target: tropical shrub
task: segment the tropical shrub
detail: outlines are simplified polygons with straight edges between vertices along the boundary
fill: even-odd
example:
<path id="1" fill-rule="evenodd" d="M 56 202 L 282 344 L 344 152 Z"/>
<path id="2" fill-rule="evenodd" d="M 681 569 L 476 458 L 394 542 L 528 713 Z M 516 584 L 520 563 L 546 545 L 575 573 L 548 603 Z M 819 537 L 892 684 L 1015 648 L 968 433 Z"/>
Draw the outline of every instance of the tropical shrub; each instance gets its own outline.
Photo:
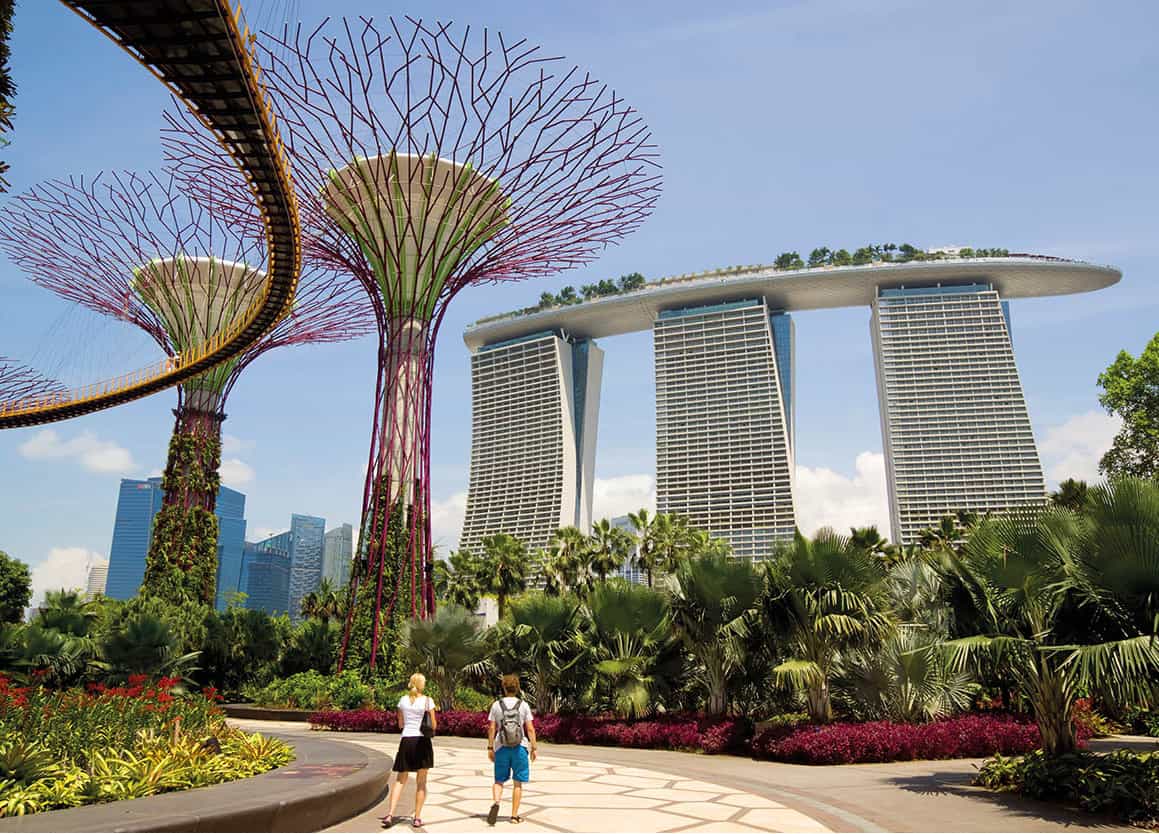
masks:
<path id="1" fill-rule="evenodd" d="M 763 616 L 770 634 L 786 636 L 789 657 L 773 669 L 776 679 L 802 693 L 812 720 L 824 723 L 832 718 L 831 688 L 843 653 L 876 648 L 894 631 L 883 563 L 865 549 L 852 545 L 848 539 L 824 527 L 812 540 L 796 533 L 793 544 L 767 566 Z"/>
<path id="2" fill-rule="evenodd" d="M 1036 749 L 1042 741 L 1034 722 L 1024 718 L 1006 715 L 968 715 L 924 724 L 908 724 L 885 721 L 810 725 L 793 729 L 775 728 L 759 734 L 752 742 L 753 755 L 757 758 L 804 764 L 837 764 L 986 757 L 998 753 L 1009 754 L 1024 753 Z"/>
<path id="3" fill-rule="evenodd" d="M 974 783 L 993 789 L 1016 792 L 1034 799 L 1074 802 L 1088 812 L 1111 815 L 1130 824 L 1154 825 L 1159 819 L 1159 758 L 1156 754 L 1120 750 L 1106 755 L 1082 751 L 1052 757 L 1039 750 L 1016 759 L 997 756 L 982 765 Z"/>
<path id="4" fill-rule="evenodd" d="M 247 734 L 229 727 L 216 703 L 218 696 L 211 688 L 198 695 L 180 694 L 178 680 L 171 678 L 153 681 L 134 675 L 124 687 L 91 684 L 88 690 L 53 690 L 38 686 L 19 686 L 0 675 L 0 817 L 130 798 L 208 785 L 250 776 L 283 765 L 293 758 L 292 750 L 280 741 Z"/>
<path id="5" fill-rule="evenodd" d="M 471 611 L 451 603 L 438 608 L 434 617 L 428 620 L 411 620 L 404 625 L 402 633 L 403 657 L 412 667 L 423 671 L 430 682 L 437 688 L 439 709 L 445 712 L 452 710 L 460 679 L 466 674 L 473 672 L 480 676 L 484 663 L 484 646 L 480 637 L 477 619 Z"/>
<path id="6" fill-rule="evenodd" d="M 1054 756 L 1077 748 L 1073 707 L 1080 694 L 1096 690 L 1121 702 L 1147 696 L 1159 664 L 1159 646 L 1153 638 L 1157 618 L 1151 592 L 1140 596 L 1139 589 L 1159 588 L 1157 525 L 1159 521 L 1159 485 L 1126 479 L 1090 490 L 1086 515 L 1058 508 L 1024 516 L 985 520 L 972 531 L 960 553 L 943 552 L 945 578 L 960 589 L 974 631 L 947 643 L 955 653 L 958 669 L 980 657 L 1000 661 L 1032 708 L 1042 735 L 1044 749 Z"/>
<path id="7" fill-rule="evenodd" d="M 362 681 L 358 674 L 352 670 L 346 670 L 338 675 L 324 675 L 316 671 L 302 672 L 283 679 L 277 679 L 262 687 L 243 687 L 242 694 L 250 701 L 262 707 L 289 709 L 318 710 L 332 707 L 348 710 L 354 710 L 373 704 L 374 689 Z"/>
<path id="8" fill-rule="evenodd" d="M 677 635 L 683 640 L 685 648 L 696 660 L 695 676 L 705 692 L 708 713 L 721 716 L 728 708 L 732 682 L 745 664 L 747 643 L 757 613 L 761 590 L 758 576 L 750 563 L 717 553 L 706 553 L 698 557 L 681 563 L 675 572 L 670 604 L 670 620 Z"/>
<path id="9" fill-rule="evenodd" d="M 619 580 L 601 583 L 593 589 L 587 600 L 585 621 L 581 635 L 584 647 L 592 654 L 594 678 L 589 700 L 598 711 L 608 710 L 622 718 L 637 718 L 655 711 L 666 699 L 673 683 L 679 679 L 683 658 L 679 641 L 672 633 L 665 596 L 649 588 Z"/>

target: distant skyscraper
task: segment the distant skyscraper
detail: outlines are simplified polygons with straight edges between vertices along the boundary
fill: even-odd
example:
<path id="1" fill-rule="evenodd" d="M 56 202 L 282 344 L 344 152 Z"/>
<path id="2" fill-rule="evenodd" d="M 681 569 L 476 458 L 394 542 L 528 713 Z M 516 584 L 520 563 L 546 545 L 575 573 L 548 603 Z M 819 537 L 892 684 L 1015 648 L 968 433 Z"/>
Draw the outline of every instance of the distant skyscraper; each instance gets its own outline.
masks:
<path id="1" fill-rule="evenodd" d="M 871 323 L 880 401 L 893 539 L 901 544 L 913 543 L 919 532 L 938 523 L 943 516 L 960 511 L 997 512 L 1042 504 L 1045 499 L 1044 480 L 1012 348 L 1008 307 L 989 283 L 881 289 L 876 296 Z"/>
<path id="2" fill-rule="evenodd" d="M 793 493 L 794 458 L 792 421 L 792 322 L 788 315 L 770 310 L 763 299 L 751 299 L 660 312 L 654 323 L 656 398 L 657 510 L 661 513 L 678 513 L 687 517 L 692 526 L 728 540 L 736 557 L 767 558 L 778 544 L 791 539 L 795 528 Z"/>
<path id="3" fill-rule="evenodd" d="M 625 579 L 635 584 L 646 584 L 646 574 L 633 564 L 636 548 L 633 546 L 629 553 L 628 557 L 623 564 L 617 571 L 615 575 Z M 619 516 L 610 520 L 610 524 L 634 536 L 635 529 L 628 516 Z"/>
<path id="4" fill-rule="evenodd" d="M 86 587 L 86 596 L 91 599 L 97 596 L 104 595 L 106 590 L 109 566 L 109 559 L 95 558 L 89 566 Z"/>
<path id="5" fill-rule="evenodd" d="M 110 551 L 105 595 L 114 599 L 128 599 L 137 595 L 144 575 L 154 516 L 160 510 L 163 498 L 160 477 L 145 480 L 123 479 L 121 483 Z M 216 512 L 219 522 L 217 606 L 224 608 L 224 592 L 239 590 L 245 527 L 244 513 L 245 495 L 222 485 L 218 491 Z"/>
<path id="6" fill-rule="evenodd" d="M 247 596 L 245 605 L 248 609 L 264 611 L 270 614 L 284 613 L 288 611 L 289 601 L 290 559 L 290 535 L 288 531 L 257 543 L 246 542 L 244 546 L 244 588 Z"/>
<path id="7" fill-rule="evenodd" d="M 483 537 L 504 532 L 522 539 L 531 550 L 545 546 L 558 527 L 575 526 L 586 532 L 590 527 L 594 465 L 603 351 L 589 339 L 575 339 L 560 331 L 546 331 L 478 348 L 472 355 L 472 445 L 468 497 L 460 547 L 477 550 Z"/>
<path id="8" fill-rule="evenodd" d="M 218 610 L 224 611 L 230 595 L 244 590 L 242 579 L 246 525 L 245 517 L 245 495 L 224 486 L 219 489 L 215 512 L 219 521 L 217 582 L 215 603 Z"/>
<path id="9" fill-rule="evenodd" d="M 301 620 L 300 610 L 302 598 L 318 588 L 322 575 L 325 529 L 325 520 L 321 518 L 296 514 L 292 514 L 289 545 L 290 571 L 289 592 L 289 613 L 293 621 Z"/>
<path id="10" fill-rule="evenodd" d="M 349 580 L 352 558 L 352 526 L 347 523 L 325 533 L 324 543 L 322 577 L 328 579 L 336 588 L 346 585 Z"/>
<path id="11" fill-rule="evenodd" d="M 159 478 L 144 480 L 122 479 L 120 486 L 107 574 L 106 597 L 123 600 L 137 595 L 144 576 L 146 555 L 150 541 L 153 518 L 160 509 L 163 497 Z"/>

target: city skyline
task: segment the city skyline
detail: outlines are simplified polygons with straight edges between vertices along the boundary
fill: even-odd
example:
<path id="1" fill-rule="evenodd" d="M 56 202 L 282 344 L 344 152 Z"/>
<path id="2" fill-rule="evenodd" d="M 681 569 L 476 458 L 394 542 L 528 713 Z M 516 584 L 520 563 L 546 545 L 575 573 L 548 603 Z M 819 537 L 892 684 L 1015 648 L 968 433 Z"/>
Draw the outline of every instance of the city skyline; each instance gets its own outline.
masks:
<path id="1" fill-rule="evenodd" d="M 871 15 L 851 4 L 747 5 L 720 12 L 682 3 L 666 8 L 663 23 L 648 8 L 619 10 L 621 26 L 612 34 L 595 22 L 612 7 L 599 2 L 582 13 L 565 9 L 500 10 L 489 18 L 498 30 L 519 31 L 620 80 L 660 136 L 668 186 L 657 214 L 630 244 L 585 269 L 526 285 L 465 293 L 447 328 L 533 302 L 539 293 L 637 271 L 651 277 L 699 268 L 768 260 L 778 251 L 867 239 L 909 239 L 922 246 L 979 243 L 1114 263 L 1124 268 L 1123 284 L 1081 305 L 1046 298 L 1019 304 L 1014 327 L 1019 367 L 1047 484 L 1072 474 L 1090 478 L 1115 426 L 1098 408 L 1094 380 L 1121 348 L 1137 353 L 1152 334 L 1157 304 L 1150 286 L 1159 261 L 1149 230 L 1155 215 L 1150 196 L 1159 182 L 1148 144 L 1157 117 L 1144 105 L 1157 60 L 1142 34 L 1155 28 L 1157 10 L 1145 4 L 1124 4 L 1113 26 L 1093 3 L 1074 3 L 1061 15 L 1049 4 L 990 5 L 965 21 L 945 10 L 893 4 Z M 372 394 L 361 385 L 373 361 L 368 343 L 359 342 L 262 359 L 236 392 L 227 425 L 225 483 L 251 492 L 250 525 L 257 536 L 284 524 L 282 507 L 307 507 L 324 518 L 355 518 L 366 452 L 348 439 L 366 433 Z M 116 481 L 156 473 L 163 459 L 171 401 L 163 395 L 113 411 L 43 429 L 0 433 L 0 457 L 13 473 L 0 510 L 8 551 L 31 564 L 39 584 L 82 570 L 91 553 L 106 556 Z M 159 159 L 155 134 L 164 94 L 63 9 L 25 5 L 17 9 L 14 59 L 23 101 L 74 101 L 73 117 L 100 127 L 80 144 L 50 108 L 24 107 L 11 149 L 13 192 L 43 177 L 127 167 Z M 886 482 L 866 311 L 795 315 L 798 354 L 826 357 L 823 371 L 798 380 L 795 493 L 801 525 L 883 522 Z M 638 382 L 653 364 L 650 335 L 609 338 L 595 477 L 593 516 L 614 515 L 650 502 L 654 483 L 654 401 Z M 133 366 L 143 347 L 112 325 L 94 324 L 35 293 L 9 264 L 0 267 L 6 350 L 76 376 Z M 465 502 L 470 444 L 469 355 L 449 339 L 439 348 L 432 425 L 439 442 L 432 468 L 436 541 L 442 553 L 453 546 Z M 806 118 L 819 101 L 848 102 L 889 89 L 897 93 L 880 115 L 841 109 L 822 125 Z M 53 321 L 80 322 L 95 347 L 80 365 L 76 340 L 46 340 L 43 330 Z M 31 45 L 53 38 L 71 58 L 48 69 L 36 64 Z M 467 4 L 437 3 L 422 13 L 471 23 L 479 17 Z M 751 108 L 770 76 L 793 79 L 772 89 L 776 107 Z M 327 381 L 321 396 L 286 398 L 305 379 Z M 1072 61 L 1076 39 L 1101 72 L 1093 77 Z M 296 440 L 322 425 L 327 441 L 306 449 Z M 792 69 L 818 49 L 823 60 L 804 76 Z M 863 125 L 857 144 L 835 125 L 845 119 Z M 704 117 L 688 124 L 685 101 L 701 105 Z M 697 164 L 712 144 L 722 151 L 713 166 Z M 1113 156 L 1100 125 L 1117 124 Z M 788 115 L 808 126 L 793 132 L 777 128 Z M 322 6 L 305 2 L 303 18 L 320 17 Z M 356 11 L 356 4 L 338 2 L 325 11 Z M 726 129 L 743 112 L 746 129 Z M 110 112 L 108 89 L 119 91 Z"/>

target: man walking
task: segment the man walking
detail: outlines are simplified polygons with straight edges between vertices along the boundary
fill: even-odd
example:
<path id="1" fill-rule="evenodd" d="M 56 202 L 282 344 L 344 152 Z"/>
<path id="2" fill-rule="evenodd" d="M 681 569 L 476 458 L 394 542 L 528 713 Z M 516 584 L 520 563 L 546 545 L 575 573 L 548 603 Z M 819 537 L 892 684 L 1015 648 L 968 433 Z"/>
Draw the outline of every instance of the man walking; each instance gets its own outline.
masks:
<path id="1" fill-rule="evenodd" d="M 537 755 L 537 742 L 531 709 L 520 697 L 520 683 L 517 675 L 505 675 L 502 679 L 503 696 L 492 704 L 489 715 L 488 734 L 488 755 L 494 766 L 493 802 L 487 816 L 487 823 L 493 827 L 498 817 L 504 786 L 508 779 L 514 779 L 510 822 L 516 824 L 522 822 L 519 812 L 523 786 L 530 779 L 530 762 L 535 760 Z"/>

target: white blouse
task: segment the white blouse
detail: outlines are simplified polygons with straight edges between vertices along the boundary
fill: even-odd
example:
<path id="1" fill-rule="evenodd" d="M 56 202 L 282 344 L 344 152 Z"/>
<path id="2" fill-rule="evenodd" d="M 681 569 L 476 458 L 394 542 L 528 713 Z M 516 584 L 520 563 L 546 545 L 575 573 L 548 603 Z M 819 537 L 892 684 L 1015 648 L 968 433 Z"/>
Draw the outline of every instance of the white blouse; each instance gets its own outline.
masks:
<path id="1" fill-rule="evenodd" d="M 432 700 L 427 696 L 419 696 L 412 702 L 409 693 L 403 695 L 398 702 L 397 708 L 403 715 L 404 719 L 401 737 L 422 737 L 421 726 L 423 716 L 427 711 L 435 709 Z"/>

